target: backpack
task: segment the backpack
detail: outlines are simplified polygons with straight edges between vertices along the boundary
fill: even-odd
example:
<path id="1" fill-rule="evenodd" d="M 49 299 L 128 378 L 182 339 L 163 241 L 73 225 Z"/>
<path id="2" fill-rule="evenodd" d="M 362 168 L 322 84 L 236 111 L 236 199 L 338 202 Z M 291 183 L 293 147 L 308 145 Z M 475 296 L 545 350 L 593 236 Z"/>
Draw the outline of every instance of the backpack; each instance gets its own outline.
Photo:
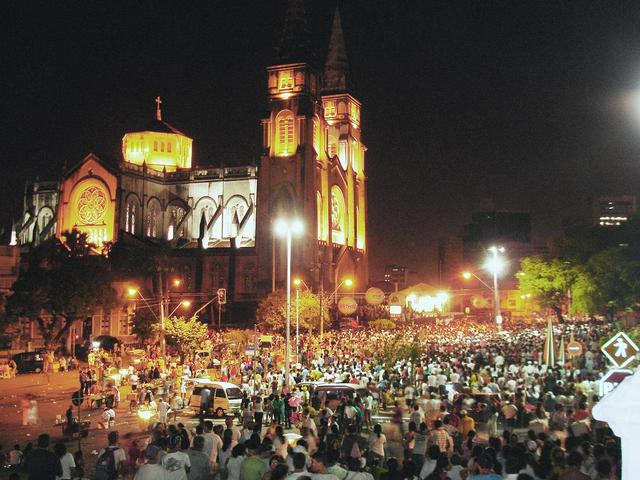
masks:
<path id="1" fill-rule="evenodd" d="M 114 452 L 118 447 L 107 447 L 101 456 L 97 460 L 95 472 L 95 480 L 115 480 L 118 474 L 115 462 L 115 457 Z"/>

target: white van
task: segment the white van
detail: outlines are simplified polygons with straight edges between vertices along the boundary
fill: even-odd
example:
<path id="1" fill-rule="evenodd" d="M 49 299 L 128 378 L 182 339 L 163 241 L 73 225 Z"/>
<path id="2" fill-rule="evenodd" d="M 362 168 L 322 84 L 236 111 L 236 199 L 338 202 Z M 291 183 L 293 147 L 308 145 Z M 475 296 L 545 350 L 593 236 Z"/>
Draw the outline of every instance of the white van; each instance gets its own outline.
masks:
<path id="1" fill-rule="evenodd" d="M 194 409 L 198 415 L 202 415 L 206 416 L 211 415 L 220 418 L 228 414 L 239 415 L 241 411 L 241 406 L 243 395 L 242 391 L 237 385 L 230 383 L 213 381 L 206 379 L 193 379 L 193 390 L 189 400 L 188 405 Z M 206 394 L 208 400 L 204 405 L 203 398 Z"/>

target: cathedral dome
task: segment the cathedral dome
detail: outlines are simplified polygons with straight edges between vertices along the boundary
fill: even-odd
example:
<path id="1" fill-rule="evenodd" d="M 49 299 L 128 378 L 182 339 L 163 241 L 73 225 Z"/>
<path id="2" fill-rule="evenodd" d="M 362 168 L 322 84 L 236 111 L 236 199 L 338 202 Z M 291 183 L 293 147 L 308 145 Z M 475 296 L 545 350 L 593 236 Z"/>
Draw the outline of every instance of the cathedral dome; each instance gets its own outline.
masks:
<path id="1" fill-rule="evenodd" d="M 145 165 L 151 169 L 158 170 L 174 171 L 179 168 L 190 168 L 192 159 L 192 139 L 162 119 L 160 107 L 161 101 L 158 96 L 157 101 L 156 118 L 141 128 L 125 134 L 122 141 L 122 151 L 125 162 L 137 165 Z"/>

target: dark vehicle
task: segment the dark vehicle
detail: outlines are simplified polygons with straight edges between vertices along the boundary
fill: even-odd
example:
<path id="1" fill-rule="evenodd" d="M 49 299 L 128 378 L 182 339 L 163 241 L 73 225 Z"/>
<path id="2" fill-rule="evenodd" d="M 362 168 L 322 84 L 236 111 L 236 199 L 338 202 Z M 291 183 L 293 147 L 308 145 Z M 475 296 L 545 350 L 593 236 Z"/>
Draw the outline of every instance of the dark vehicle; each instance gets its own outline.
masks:
<path id="1" fill-rule="evenodd" d="M 13 360 L 16 362 L 17 368 L 17 373 L 30 373 L 34 372 L 38 373 L 42 371 L 43 367 L 43 356 L 41 352 L 23 352 L 13 356 Z"/>

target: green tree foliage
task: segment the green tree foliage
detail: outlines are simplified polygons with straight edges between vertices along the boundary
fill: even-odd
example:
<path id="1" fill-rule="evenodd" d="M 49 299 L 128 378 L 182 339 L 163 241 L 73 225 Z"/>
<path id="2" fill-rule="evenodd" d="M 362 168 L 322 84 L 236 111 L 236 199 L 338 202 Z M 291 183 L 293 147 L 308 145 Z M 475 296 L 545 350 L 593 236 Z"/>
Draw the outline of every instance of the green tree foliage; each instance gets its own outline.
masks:
<path id="1" fill-rule="evenodd" d="M 153 338 L 155 330 L 154 331 L 154 326 L 158 324 L 159 320 L 155 314 L 149 309 L 145 307 L 136 309 L 133 319 L 132 333 L 134 334 L 141 343 L 147 342 Z"/>
<path id="2" fill-rule="evenodd" d="M 284 291 L 276 291 L 266 296 L 260 301 L 256 312 L 257 324 L 262 331 L 273 332 L 283 332 L 285 327 L 286 317 L 286 295 Z M 300 328 L 308 331 L 312 331 L 319 328 L 320 322 L 320 296 L 305 290 L 299 291 L 298 307 Z M 295 326 L 296 304 L 295 292 L 292 292 L 291 299 L 291 318 L 292 326 Z M 325 326 L 329 320 L 328 307 L 328 300 L 325 296 L 323 300 L 323 310 Z"/>
<path id="3" fill-rule="evenodd" d="M 34 251 L 29 259 L 28 269 L 22 272 L 12 288 L 13 293 L 7 300 L 5 321 L 14 322 L 21 317 L 35 321 L 47 349 L 55 349 L 65 337 L 74 321 L 83 319 L 93 314 L 98 307 L 109 309 L 115 304 L 116 294 L 111 285 L 112 279 L 111 271 L 104 257 L 96 255 L 89 255 L 91 245 L 87 241 L 86 235 L 75 231 L 65 233 L 66 244 L 53 240 Z"/>
<path id="4" fill-rule="evenodd" d="M 571 314 L 586 313 L 606 313 L 611 319 L 618 312 L 631 309 L 637 309 L 640 298 L 640 262 L 630 259 L 627 249 L 616 247 L 591 253 L 586 262 L 580 263 L 558 259 L 548 261 L 534 257 L 522 259 L 521 270 L 518 275 L 520 291 L 525 294 L 529 293 L 544 307 L 552 308 L 560 321 L 563 308 L 567 308 Z"/>
<path id="5" fill-rule="evenodd" d="M 563 308 L 569 307 L 569 299 L 572 303 L 571 310 L 576 305 L 582 308 L 589 306 L 590 302 L 587 297 L 592 290 L 593 286 L 587 273 L 581 268 L 573 266 L 568 262 L 557 259 L 549 261 L 535 257 L 528 257 L 521 260 L 521 270 L 518 274 L 519 288 L 523 294 L 530 294 L 542 307 L 552 309 L 556 315 L 559 321 L 563 321 L 562 314 Z M 579 285 L 578 289 L 571 290 L 574 285 Z"/>
<path id="6" fill-rule="evenodd" d="M 182 316 L 175 316 L 165 320 L 164 324 L 165 328 L 165 336 L 167 344 L 175 348 L 178 352 L 182 360 L 200 348 L 203 343 L 204 339 L 208 338 L 208 329 L 206 324 L 200 322 L 196 316 L 193 316 L 188 319 Z M 155 324 L 153 329 L 158 331 L 161 325 Z"/>
<path id="7" fill-rule="evenodd" d="M 595 287 L 594 292 L 594 302 L 598 311 L 605 313 L 611 318 L 617 312 L 637 308 L 637 304 L 640 299 L 640 262 L 629 259 L 628 250 L 619 247 L 605 250 L 594 254 L 587 263 L 587 268 L 594 280 Z"/>
<path id="8" fill-rule="evenodd" d="M 373 329 L 380 330 L 393 330 L 397 327 L 396 323 L 391 320 L 387 319 L 378 319 L 369 322 L 369 327 Z"/>

